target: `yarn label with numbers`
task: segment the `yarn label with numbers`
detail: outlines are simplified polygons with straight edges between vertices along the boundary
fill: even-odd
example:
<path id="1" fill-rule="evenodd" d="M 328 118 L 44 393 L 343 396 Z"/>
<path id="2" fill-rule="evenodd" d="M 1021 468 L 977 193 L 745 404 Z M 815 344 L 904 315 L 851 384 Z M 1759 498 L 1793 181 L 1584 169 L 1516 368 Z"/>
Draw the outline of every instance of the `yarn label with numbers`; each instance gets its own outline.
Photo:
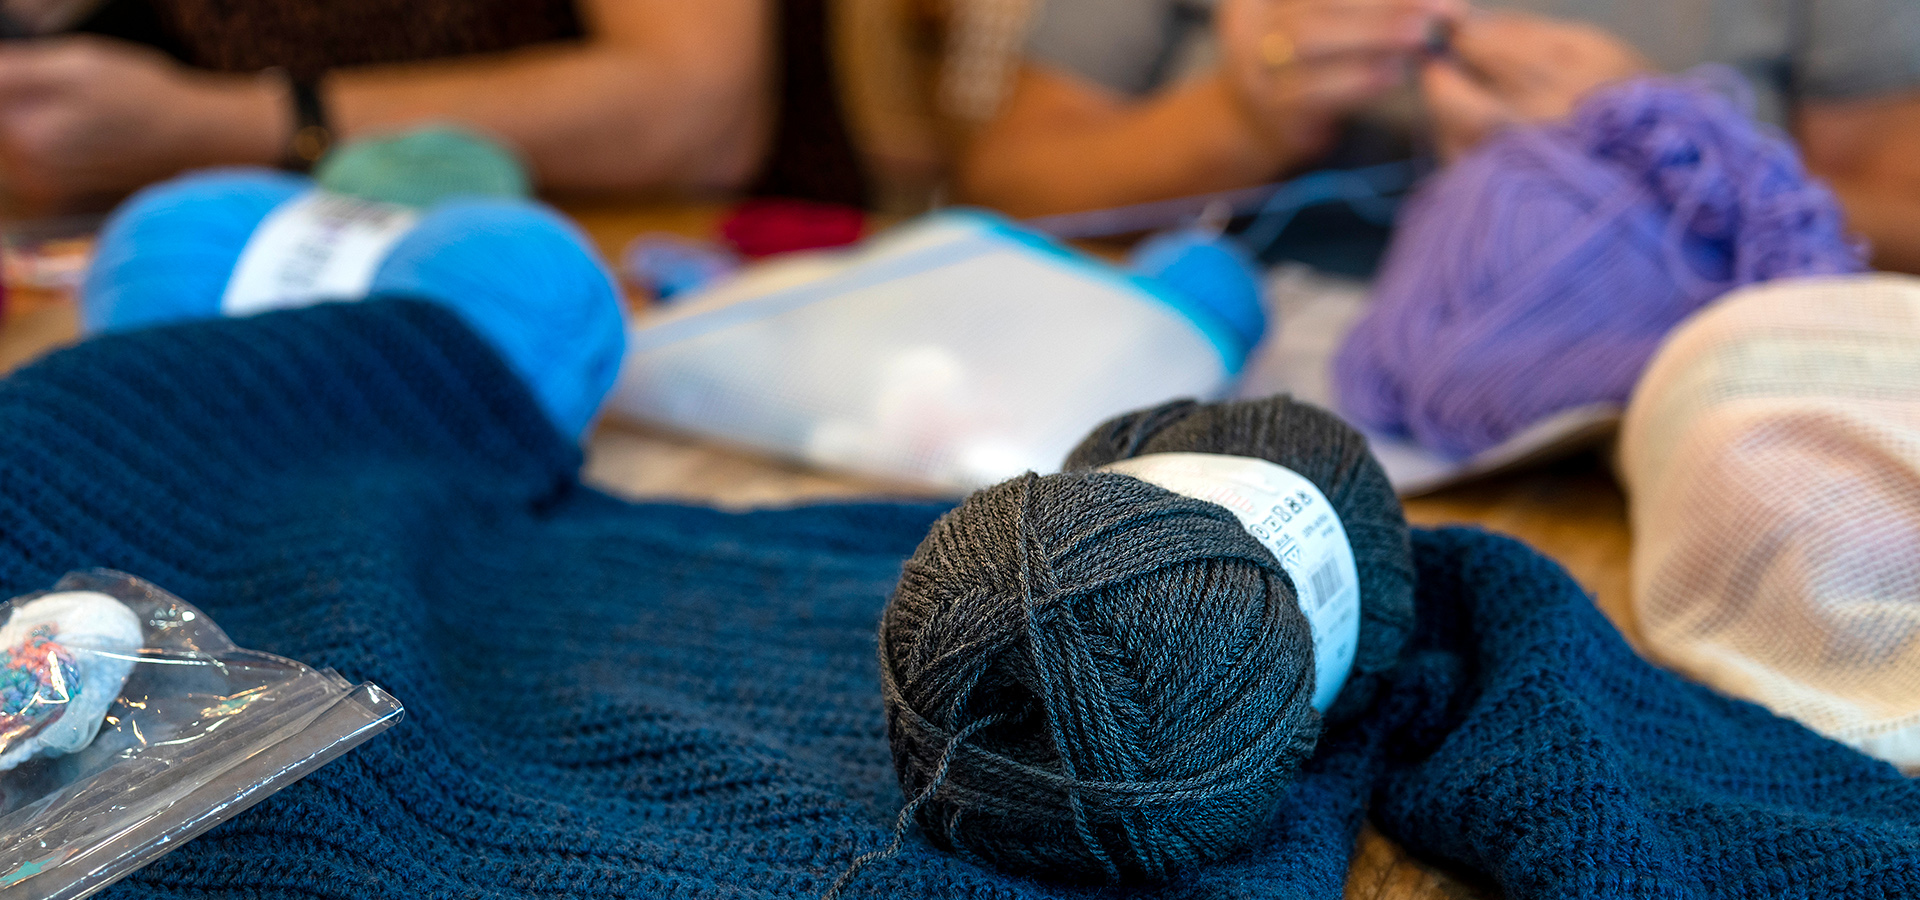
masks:
<path id="1" fill-rule="evenodd" d="M 377 269 L 394 245 L 414 227 L 420 216 L 410 207 L 364 200 L 315 190 L 291 199 L 271 212 L 249 238 L 230 277 L 221 305 L 227 315 L 246 315 L 276 309 L 304 306 L 320 301 L 361 299 L 367 294 Z"/>
<path id="2" fill-rule="evenodd" d="M 1224 507 L 1235 515 L 1246 530 L 1273 553 L 1296 586 L 1299 605 L 1310 626 L 1315 656 L 1315 709 L 1325 712 L 1348 678 L 1357 647 L 1360 606 L 1357 567 L 1352 549 L 1336 510 L 1316 485 L 1296 472 L 1268 461 L 1244 457 L 1198 453 L 1156 453 L 1104 465 L 1101 470 L 1132 476 L 1178 493 Z"/>

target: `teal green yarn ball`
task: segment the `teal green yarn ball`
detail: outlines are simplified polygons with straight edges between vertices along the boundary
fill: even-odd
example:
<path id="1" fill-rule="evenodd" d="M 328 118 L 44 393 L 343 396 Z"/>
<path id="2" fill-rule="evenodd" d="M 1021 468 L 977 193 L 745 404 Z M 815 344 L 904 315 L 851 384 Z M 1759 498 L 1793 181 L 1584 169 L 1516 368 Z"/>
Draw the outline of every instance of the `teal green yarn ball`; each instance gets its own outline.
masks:
<path id="1" fill-rule="evenodd" d="M 525 198 L 532 195 L 531 180 L 514 151 L 482 135 L 453 126 L 432 126 L 344 143 L 321 160 L 313 174 L 319 186 L 331 192 L 372 200 L 425 208 L 451 197 Z"/>

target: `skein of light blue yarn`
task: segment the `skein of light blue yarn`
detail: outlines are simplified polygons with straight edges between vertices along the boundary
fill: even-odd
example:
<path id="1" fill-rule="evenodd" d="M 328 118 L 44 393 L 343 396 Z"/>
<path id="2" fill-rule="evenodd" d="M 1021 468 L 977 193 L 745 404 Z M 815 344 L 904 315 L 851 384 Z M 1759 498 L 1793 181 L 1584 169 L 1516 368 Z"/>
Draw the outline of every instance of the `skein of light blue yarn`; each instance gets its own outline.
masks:
<path id="1" fill-rule="evenodd" d="M 583 433 L 615 381 L 625 349 L 625 322 L 621 301 L 609 276 L 578 229 L 550 209 L 526 202 L 493 198 L 452 199 L 431 209 L 391 251 L 375 273 L 369 295 L 419 296 L 448 305 L 491 342 L 513 369 L 528 382 L 552 419 L 570 434 Z"/>
<path id="2" fill-rule="evenodd" d="M 225 287 L 252 232 L 273 209 L 312 186 L 305 178 L 276 170 L 235 168 L 199 171 L 141 189 L 113 211 L 100 232 L 79 293 L 82 329 L 88 334 L 218 316 Z"/>
<path id="3" fill-rule="evenodd" d="M 1235 240 L 1203 228 L 1193 227 L 1156 234 L 1139 244 L 1130 255 L 1129 264 L 1134 271 L 1156 280 L 1187 297 L 1192 302 L 1217 314 L 1250 349 L 1258 344 L 1268 325 L 1262 302 L 1259 266 Z"/>
<path id="4" fill-rule="evenodd" d="M 610 277 L 578 230 L 552 211 L 531 202 L 490 198 L 450 200 L 423 211 L 417 224 L 392 247 L 375 272 L 368 296 L 403 295 L 438 302 L 453 310 L 485 337 L 528 385 L 557 427 L 574 436 L 584 431 L 617 375 L 625 341 L 623 307 Z M 252 232 L 275 207 L 312 189 L 307 179 L 276 172 L 240 169 L 197 173 L 144 189 L 113 213 L 103 230 L 80 294 L 83 327 L 90 333 L 220 316 L 227 283 Z"/>

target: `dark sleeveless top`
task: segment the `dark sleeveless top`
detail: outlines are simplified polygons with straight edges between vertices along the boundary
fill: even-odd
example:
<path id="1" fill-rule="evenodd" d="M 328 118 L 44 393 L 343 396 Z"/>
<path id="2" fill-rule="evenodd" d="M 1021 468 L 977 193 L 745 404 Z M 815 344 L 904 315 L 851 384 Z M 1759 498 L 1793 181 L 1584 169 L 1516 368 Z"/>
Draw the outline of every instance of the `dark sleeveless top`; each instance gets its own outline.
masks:
<path id="1" fill-rule="evenodd" d="M 277 65 L 306 78 L 335 67 L 412 61 L 507 50 L 535 43 L 578 37 L 583 33 L 571 0 L 182 0 L 112 0 L 86 28 L 158 46 L 192 66 L 227 72 L 250 72 Z"/>
<path id="2" fill-rule="evenodd" d="M 582 29 L 573 0 L 110 0 L 79 29 L 155 46 L 191 66 L 219 71 L 249 72 L 277 66 L 309 78 L 336 67 L 402 62 L 503 51 L 538 43 L 581 37 Z M 828 51 L 828 0 L 777 0 L 778 105 L 774 139 L 754 192 L 862 206 L 867 197 L 865 178 L 845 125 Z"/>

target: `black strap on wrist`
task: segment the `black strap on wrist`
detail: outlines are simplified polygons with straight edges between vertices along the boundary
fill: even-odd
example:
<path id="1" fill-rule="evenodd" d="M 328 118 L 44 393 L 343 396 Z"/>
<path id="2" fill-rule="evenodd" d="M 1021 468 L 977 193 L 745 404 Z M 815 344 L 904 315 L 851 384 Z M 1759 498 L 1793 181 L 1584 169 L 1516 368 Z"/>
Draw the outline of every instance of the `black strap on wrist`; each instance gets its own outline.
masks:
<path id="1" fill-rule="evenodd" d="M 293 75 L 283 70 L 281 74 L 285 79 L 290 99 L 293 127 L 283 157 L 282 166 L 293 171 L 308 172 L 330 148 L 334 139 L 319 91 L 318 79 Z"/>

